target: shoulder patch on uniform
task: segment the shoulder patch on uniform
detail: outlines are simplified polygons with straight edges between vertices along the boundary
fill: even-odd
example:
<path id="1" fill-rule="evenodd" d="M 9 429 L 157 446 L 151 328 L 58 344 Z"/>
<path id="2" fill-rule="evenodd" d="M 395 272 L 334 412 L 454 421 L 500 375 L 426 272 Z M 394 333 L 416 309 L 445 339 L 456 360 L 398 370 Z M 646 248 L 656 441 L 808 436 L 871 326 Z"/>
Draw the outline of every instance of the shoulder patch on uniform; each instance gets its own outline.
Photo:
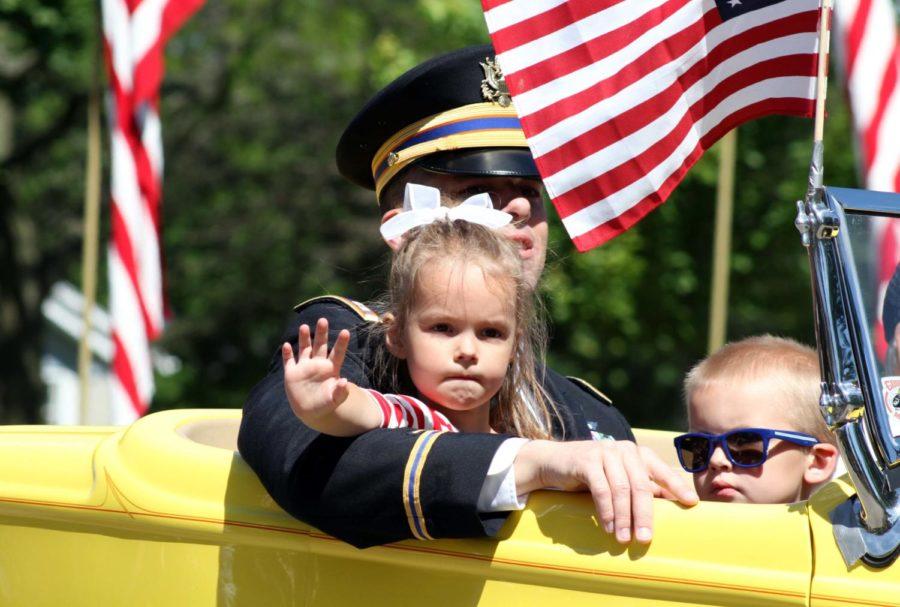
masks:
<path id="1" fill-rule="evenodd" d="M 349 309 L 362 319 L 368 322 L 375 322 L 379 321 L 379 315 L 364 304 L 354 300 L 340 296 L 332 295 L 325 295 L 312 298 L 304 301 L 294 306 L 293 310 L 297 312 L 310 305 L 322 302 L 331 302 L 340 304 Z"/>
<path id="2" fill-rule="evenodd" d="M 567 379 L 585 391 L 593 395 L 605 404 L 611 406 L 613 403 L 612 399 L 610 398 L 587 381 L 577 377 L 571 376 L 567 376 Z"/>

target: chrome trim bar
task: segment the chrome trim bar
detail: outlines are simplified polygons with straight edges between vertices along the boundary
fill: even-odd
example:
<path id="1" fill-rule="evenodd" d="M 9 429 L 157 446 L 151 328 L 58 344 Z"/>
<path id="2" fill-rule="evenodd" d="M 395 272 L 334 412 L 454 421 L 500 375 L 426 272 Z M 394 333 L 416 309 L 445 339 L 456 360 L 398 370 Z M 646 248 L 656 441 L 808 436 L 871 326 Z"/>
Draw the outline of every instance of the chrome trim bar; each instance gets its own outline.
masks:
<path id="1" fill-rule="evenodd" d="M 882 401 L 880 380 L 868 331 L 847 230 L 840 230 L 847 223 L 840 202 L 832 193 L 832 189 L 817 188 L 808 193 L 806 201 L 798 202 L 798 212 L 795 224 L 808 251 L 814 302 L 815 327 L 822 377 L 821 413 L 836 436 L 838 447 L 857 492 L 855 501 L 832 512 L 836 538 L 848 567 L 860 559 L 870 563 L 888 563 L 900 544 L 900 495 L 891 485 L 892 469 L 900 457 Z M 838 196 L 845 190 L 833 190 Z"/>

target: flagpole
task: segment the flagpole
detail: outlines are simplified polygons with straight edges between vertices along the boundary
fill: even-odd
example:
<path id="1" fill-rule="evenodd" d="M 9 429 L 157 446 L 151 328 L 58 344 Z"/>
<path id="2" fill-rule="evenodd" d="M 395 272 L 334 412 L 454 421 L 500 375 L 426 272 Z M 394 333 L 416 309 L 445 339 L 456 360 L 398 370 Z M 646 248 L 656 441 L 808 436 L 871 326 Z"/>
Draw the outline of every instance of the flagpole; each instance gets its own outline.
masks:
<path id="1" fill-rule="evenodd" d="M 92 326 L 92 319 L 96 296 L 101 172 L 100 77 L 100 60 L 99 45 L 95 43 L 95 47 L 88 106 L 84 225 L 82 253 L 82 286 L 83 298 L 82 331 L 78 354 L 78 367 L 80 387 L 80 424 L 86 424 L 88 420 L 89 402 L 90 369 L 92 358 L 89 342 Z M 99 36 L 100 27 L 96 27 L 96 31 Z"/>
<path id="2" fill-rule="evenodd" d="M 727 324 L 727 310 L 733 204 L 734 173 L 735 169 L 736 129 L 723 136 L 720 145 L 720 162 L 717 188 L 713 272 L 711 289 L 708 352 L 712 353 L 724 344 Z M 813 152 L 806 200 L 812 200 L 823 184 L 823 151 L 825 104 L 827 89 L 827 68 L 830 37 L 829 19 L 831 14 L 832 0 L 822 0 L 820 14 L 819 31 Z"/>
<path id="3" fill-rule="evenodd" d="M 815 115 L 814 141 L 823 141 L 824 135 L 825 102 L 827 91 L 827 77 L 828 57 L 830 41 L 830 31 L 829 22 L 832 6 L 832 0 L 823 0 L 820 13 L 819 36 L 820 43 L 819 45 L 817 73 L 817 87 Z"/>
<path id="4" fill-rule="evenodd" d="M 822 0 L 820 13 L 819 34 L 818 63 L 817 67 L 815 116 L 813 150 L 809 174 L 809 180 L 806 198 L 807 202 L 812 202 L 823 185 L 824 124 L 827 87 L 827 68 L 830 38 L 829 18 L 831 14 L 832 0 Z"/>
<path id="5" fill-rule="evenodd" d="M 713 251 L 713 263 L 710 300 L 710 314 L 708 336 L 708 353 L 713 353 L 724 345 L 726 337 L 731 245 L 732 219 L 733 213 L 737 128 L 724 135 L 719 143 L 719 168 L 717 186 L 714 246 Z"/>

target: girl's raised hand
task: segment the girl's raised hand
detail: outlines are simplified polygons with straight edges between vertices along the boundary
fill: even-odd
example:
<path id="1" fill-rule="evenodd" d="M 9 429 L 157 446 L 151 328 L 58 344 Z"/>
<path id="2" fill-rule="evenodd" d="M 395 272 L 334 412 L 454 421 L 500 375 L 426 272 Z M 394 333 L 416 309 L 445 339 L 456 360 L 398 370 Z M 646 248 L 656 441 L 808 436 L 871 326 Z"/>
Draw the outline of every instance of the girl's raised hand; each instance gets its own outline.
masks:
<path id="1" fill-rule="evenodd" d="M 291 345 L 287 342 L 282 345 L 282 354 L 284 369 L 284 385 L 289 402 L 296 415 L 303 420 L 316 418 L 330 414 L 347 399 L 348 391 L 347 380 L 340 377 L 340 371 L 349 345 L 350 333 L 346 329 L 340 332 L 330 353 L 328 347 L 328 320 L 321 317 L 316 324 L 315 338 L 311 338 L 309 325 L 304 324 L 300 326 L 298 340 L 299 351 L 296 360 Z"/>

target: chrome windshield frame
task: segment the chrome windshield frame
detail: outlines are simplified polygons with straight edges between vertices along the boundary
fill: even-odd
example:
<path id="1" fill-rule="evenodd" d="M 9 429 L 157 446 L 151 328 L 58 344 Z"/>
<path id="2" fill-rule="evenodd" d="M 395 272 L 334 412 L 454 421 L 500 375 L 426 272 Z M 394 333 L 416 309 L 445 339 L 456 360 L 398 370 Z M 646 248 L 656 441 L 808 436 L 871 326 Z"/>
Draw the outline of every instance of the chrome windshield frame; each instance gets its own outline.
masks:
<path id="1" fill-rule="evenodd" d="M 900 545 L 898 490 L 900 475 L 898 441 L 893 437 L 883 400 L 880 380 L 848 232 L 846 211 L 866 215 L 900 217 L 900 195 L 826 187 L 799 204 L 796 224 L 809 255 L 816 333 L 822 376 L 821 412 L 837 439 L 838 446 L 857 492 L 857 500 L 834 512 L 835 534 L 848 566 L 861 559 L 871 564 L 893 561 Z"/>
<path id="2" fill-rule="evenodd" d="M 851 318 L 854 324 L 852 334 L 861 340 L 858 349 L 857 360 L 863 370 L 863 376 L 870 389 L 866 403 L 865 418 L 875 446 L 879 452 L 879 461 L 887 473 L 891 490 L 900 487 L 900 442 L 893 436 L 887 415 L 871 336 L 865 323 L 865 310 L 849 235 L 846 229 L 843 235 L 839 235 L 838 241 L 846 282 L 847 291 L 851 300 Z M 840 225 L 847 225 L 846 215 L 848 211 L 856 214 L 895 218 L 900 218 L 900 194 L 896 194 L 841 188 L 827 188 L 826 195 L 837 214 Z"/>

